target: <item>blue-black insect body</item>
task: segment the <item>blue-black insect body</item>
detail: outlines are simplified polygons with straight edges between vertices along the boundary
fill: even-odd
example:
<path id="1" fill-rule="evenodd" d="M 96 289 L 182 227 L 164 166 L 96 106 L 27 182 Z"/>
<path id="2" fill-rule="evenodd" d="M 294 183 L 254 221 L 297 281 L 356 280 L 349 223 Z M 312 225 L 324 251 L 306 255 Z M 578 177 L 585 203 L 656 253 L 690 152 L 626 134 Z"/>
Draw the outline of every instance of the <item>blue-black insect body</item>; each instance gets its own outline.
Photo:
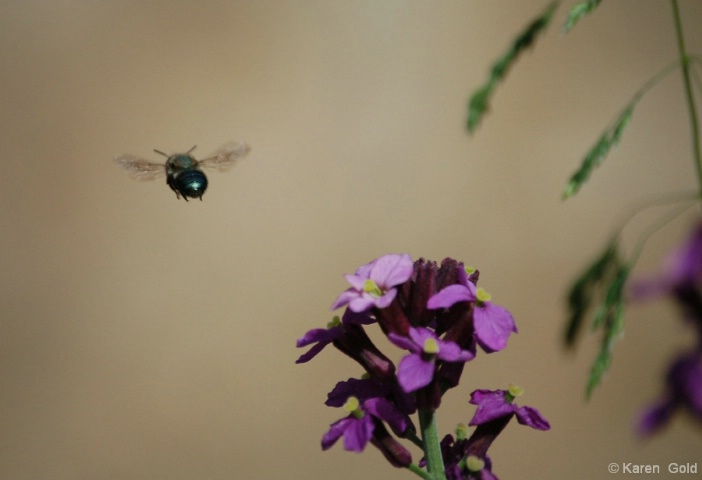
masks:
<path id="1" fill-rule="evenodd" d="M 207 187 L 208 183 L 206 175 L 199 169 L 194 168 L 176 173 L 167 176 L 167 183 L 177 196 L 182 195 L 187 202 L 188 197 L 201 199 Z"/>
<path id="2" fill-rule="evenodd" d="M 189 197 L 202 199 L 208 184 L 207 178 L 203 171 L 199 168 L 199 162 L 193 157 L 190 154 L 194 148 L 183 154 L 168 155 L 158 150 L 154 150 L 155 152 L 168 157 L 165 165 L 166 173 L 166 182 L 171 189 L 176 193 L 178 199 L 181 195 L 187 202 Z"/>
<path id="3" fill-rule="evenodd" d="M 245 143 L 237 142 L 229 142 L 212 155 L 202 160 L 196 160 L 191 154 L 195 147 L 184 153 L 169 155 L 158 150 L 153 151 L 167 157 L 166 163 L 155 163 L 130 154 L 123 154 L 115 157 L 114 161 L 121 168 L 128 172 L 131 177 L 140 180 L 151 180 L 163 174 L 166 174 L 166 183 L 176 194 L 177 198 L 183 197 L 186 201 L 190 198 L 202 198 L 208 186 L 208 180 L 201 167 L 216 168 L 220 171 L 227 171 L 240 158 L 246 155 L 251 150 Z"/>

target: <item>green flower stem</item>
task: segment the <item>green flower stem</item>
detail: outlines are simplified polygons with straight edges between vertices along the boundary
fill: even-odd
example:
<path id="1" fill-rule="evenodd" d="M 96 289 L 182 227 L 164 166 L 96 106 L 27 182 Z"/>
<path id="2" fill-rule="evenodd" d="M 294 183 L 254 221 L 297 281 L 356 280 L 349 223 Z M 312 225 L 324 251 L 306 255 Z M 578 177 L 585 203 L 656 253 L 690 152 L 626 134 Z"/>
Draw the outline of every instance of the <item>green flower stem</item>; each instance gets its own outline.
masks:
<path id="1" fill-rule="evenodd" d="M 685 89 L 690 119 L 690 125 L 692 132 L 693 153 L 698 178 L 700 199 L 702 202 L 702 155 L 700 143 L 697 113 L 691 84 L 690 71 L 690 59 L 687 54 L 684 42 L 681 20 L 677 0 L 671 0 L 674 17 L 680 61 L 682 69 Z"/>
<path id="2" fill-rule="evenodd" d="M 635 246 L 628 264 L 633 268 L 640 256 L 646 243 L 651 236 L 663 228 L 667 224 L 689 209 L 691 205 L 687 204 L 674 210 L 667 215 L 661 218 L 648 228 L 640 237 Z"/>
<path id="3" fill-rule="evenodd" d="M 421 439 L 413 432 L 407 432 L 403 438 L 405 438 L 410 441 L 415 445 L 418 447 L 423 449 L 424 445 Z"/>
<path id="4" fill-rule="evenodd" d="M 689 191 L 665 193 L 660 195 L 650 196 L 637 204 L 629 207 L 625 215 L 617 222 L 617 226 L 612 237 L 619 237 L 626 226 L 640 213 L 650 208 L 685 203 L 690 206 L 697 200 L 698 192 L 690 190 Z"/>
<path id="5" fill-rule="evenodd" d="M 418 413 L 424 448 L 425 457 L 427 466 L 427 470 L 432 480 L 446 480 L 442 455 L 438 435 L 436 417 L 434 411 L 424 410 L 420 409 Z"/>
<path id="6" fill-rule="evenodd" d="M 432 480 L 432 476 L 427 472 L 415 464 L 411 464 L 406 467 L 406 468 L 421 477 L 426 480 Z"/>

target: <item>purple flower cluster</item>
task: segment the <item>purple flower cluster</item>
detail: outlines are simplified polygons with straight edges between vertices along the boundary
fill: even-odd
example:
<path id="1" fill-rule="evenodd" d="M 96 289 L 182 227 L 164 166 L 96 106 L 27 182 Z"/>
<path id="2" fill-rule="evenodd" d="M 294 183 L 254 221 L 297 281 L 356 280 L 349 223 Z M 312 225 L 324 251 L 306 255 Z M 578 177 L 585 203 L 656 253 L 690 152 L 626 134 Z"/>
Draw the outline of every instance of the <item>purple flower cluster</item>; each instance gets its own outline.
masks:
<path id="1" fill-rule="evenodd" d="M 332 424 L 322 440 L 322 448 L 326 450 L 343 437 L 345 450 L 361 452 L 369 442 L 377 447 L 395 467 L 409 467 L 412 462 L 411 454 L 397 439 L 407 439 L 424 448 L 410 416 L 418 411 L 431 414 L 440 406 L 442 395 L 449 389 L 458 385 L 466 362 L 476 357 L 478 345 L 487 354 L 505 349 L 510 335 L 517 332 L 513 318 L 507 310 L 491 302 L 491 296 L 476 286 L 480 272 L 465 268 L 461 262 L 448 258 L 439 264 L 421 259 L 414 262 L 407 254 L 389 254 L 362 266 L 352 275 L 344 276 L 351 286 L 340 294 L 332 306 L 332 310 L 345 307 L 343 315 L 335 318 L 326 328 L 310 330 L 296 342 L 298 347 L 312 346 L 309 350 L 298 358 L 297 363 L 308 362 L 330 344 L 359 363 L 365 371 L 364 378 L 339 382 L 328 396 L 327 405 L 342 408 L 346 416 Z M 446 473 L 459 471 L 459 475 L 450 478 L 492 478 L 490 459 L 486 456 L 487 447 L 514 415 L 520 422 L 542 430 L 549 429 L 548 424 L 534 408 L 526 407 L 518 408 L 512 404 L 513 397 L 503 391 L 491 392 L 477 389 L 470 400 L 479 408 L 470 424 L 477 427 L 473 435 L 451 450 L 444 450 Z M 377 348 L 365 331 L 365 327 L 376 323 L 392 344 L 408 352 L 397 366 Z M 468 455 L 472 458 L 471 469 L 465 466 Z M 475 472 L 484 472 L 483 477 L 475 476 Z"/>
<path id="2" fill-rule="evenodd" d="M 649 435 L 661 429 L 678 409 L 686 410 L 693 418 L 702 424 L 702 223 L 693 230 L 692 234 L 685 244 L 671 255 L 667 266 L 662 274 L 653 280 L 636 284 L 633 289 L 634 299 L 664 295 L 669 297 L 677 304 L 684 320 L 693 328 L 695 339 L 693 346 L 678 355 L 672 362 L 666 374 L 664 391 L 659 399 L 642 414 L 638 427 L 639 433 L 644 436 Z"/>

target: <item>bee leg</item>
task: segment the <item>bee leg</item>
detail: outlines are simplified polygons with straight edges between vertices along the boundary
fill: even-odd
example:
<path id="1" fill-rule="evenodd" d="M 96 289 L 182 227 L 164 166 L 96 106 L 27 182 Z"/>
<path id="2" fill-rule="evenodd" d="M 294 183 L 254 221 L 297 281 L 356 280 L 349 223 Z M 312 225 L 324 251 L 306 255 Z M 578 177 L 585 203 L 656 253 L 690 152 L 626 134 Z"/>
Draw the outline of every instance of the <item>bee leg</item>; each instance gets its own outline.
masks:
<path id="1" fill-rule="evenodd" d="M 180 193 L 175 182 L 175 178 L 171 175 L 169 174 L 166 179 L 166 182 L 169 187 L 176 195 L 177 199 L 180 199 Z M 187 197 L 184 195 L 185 200 L 187 201 Z"/>

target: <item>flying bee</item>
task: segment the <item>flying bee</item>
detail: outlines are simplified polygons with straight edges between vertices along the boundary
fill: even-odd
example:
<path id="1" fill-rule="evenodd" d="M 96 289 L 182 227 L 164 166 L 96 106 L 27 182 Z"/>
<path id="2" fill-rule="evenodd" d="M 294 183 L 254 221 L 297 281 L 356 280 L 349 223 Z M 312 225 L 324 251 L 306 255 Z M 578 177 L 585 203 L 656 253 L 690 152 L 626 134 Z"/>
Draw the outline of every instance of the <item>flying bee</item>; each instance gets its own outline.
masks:
<path id="1" fill-rule="evenodd" d="M 161 151 L 154 149 L 155 152 L 168 158 L 165 163 L 155 163 L 132 154 L 122 154 L 115 157 L 113 161 L 131 177 L 138 180 L 152 180 L 164 174 L 166 175 L 166 183 L 175 193 L 179 200 L 181 196 L 188 202 L 188 197 L 201 199 L 208 186 L 208 180 L 202 168 L 214 168 L 222 172 L 229 170 L 238 160 L 249 153 L 250 147 L 242 142 L 229 142 L 206 159 L 196 160 L 191 154 L 196 147 L 196 145 L 186 152 L 169 155 Z"/>

